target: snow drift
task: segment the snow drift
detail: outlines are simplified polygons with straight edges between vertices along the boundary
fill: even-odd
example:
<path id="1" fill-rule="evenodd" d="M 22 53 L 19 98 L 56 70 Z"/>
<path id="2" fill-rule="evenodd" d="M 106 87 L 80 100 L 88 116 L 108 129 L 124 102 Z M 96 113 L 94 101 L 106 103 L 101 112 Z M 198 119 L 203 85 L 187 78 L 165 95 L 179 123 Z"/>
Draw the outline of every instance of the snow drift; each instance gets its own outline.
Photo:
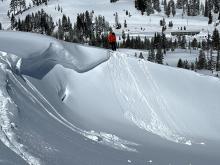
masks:
<path id="1" fill-rule="evenodd" d="M 0 82 L 7 85 L 1 85 L 0 91 L 6 94 L 0 95 L 2 100 L 10 99 L 12 106 L 1 108 L 1 115 L 7 116 L 1 119 L 1 141 L 9 148 L 3 153 L 14 151 L 18 156 L 14 164 L 22 164 L 20 157 L 29 164 L 130 164 L 198 164 L 211 164 L 216 165 L 220 163 L 218 153 L 220 134 L 219 110 L 220 104 L 218 97 L 220 92 L 220 82 L 217 78 L 205 76 L 185 70 L 150 63 L 119 52 L 114 53 L 101 49 L 58 41 L 52 38 L 34 34 L 11 32 L 0 32 L 0 51 L 5 52 L 0 55 L 1 69 L 1 73 L 5 78 Z M 7 141 L 3 140 L 4 122 L 9 123 L 7 129 L 11 137 Z M 11 158 L 0 156 L 0 160 L 7 162 Z M 17 144 L 13 147 L 7 144 Z"/>

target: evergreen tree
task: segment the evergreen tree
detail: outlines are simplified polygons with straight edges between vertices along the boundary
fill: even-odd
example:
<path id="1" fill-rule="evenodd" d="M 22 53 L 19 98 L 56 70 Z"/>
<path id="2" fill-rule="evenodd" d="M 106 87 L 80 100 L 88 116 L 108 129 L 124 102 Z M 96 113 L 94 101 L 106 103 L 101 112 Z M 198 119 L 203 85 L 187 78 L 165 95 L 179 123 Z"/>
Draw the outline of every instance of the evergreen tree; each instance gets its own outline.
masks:
<path id="1" fill-rule="evenodd" d="M 198 43 L 196 38 L 194 38 L 191 44 L 191 46 L 194 48 L 192 49 L 196 49 L 198 47 Z"/>
<path id="2" fill-rule="evenodd" d="M 208 0 L 208 12 L 210 13 L 212 11 L 213 7 L 213 0 Z"/>
<path id="3" fill-rule="evenodd" d="M 197 69 L 205 69 L 206 67 L 206 63 L 207 65 L 205 54 L 203 50 L 200 50 L 197 64 Z"/>
<path id="4" fill-rule="evenodd" d="M 210 12 L 208 2 L 208 0 L 206 0 L 205 3 L 205 7 L 204 16 L 207 17 L 208 17 Z"/>
<path id="5" fill-rule="evenodd" d="M 126 31 L 122 30 L 122 38 L 124 42 L 126 38 L 125 32 Z"/>
<path id="6" fill-rule="evenodd" d="M 160 26 L 165 26 L 166 24 L 165 18 L 164 17 L 161 21 L 160 19 Z"/>
<path id="7" fill-rule="evenodd" d="M 178 9 L 182 9 L 183 7 L 183 0 L 177 0 L 176 5 L 177 10 Z"/>
<path id="8" fill-rule="evenodd" d="M 171 20 L 168 25 L 170 28 L 173 27 L 173 22 Z"/>
<path id="9" fill-rule="evenodd" d="M 218 49 L 217 53 L 216 66 L 216 71 L 220 71 L 220 50 Z"/>
<path id="10" fill-rule="evenodd" d="M 121 29 L 121 23 L 120 25 L 119 20 L 118 13 L 116 11 L 115 18 L 115 28 L 117 29 Z"/>
<path id="11" fill-rule="evenodd" d="M 181 58 L 178 60 L 178 62 L 177 67 L 182 68 L 183 68 L 183 62 Z"/>
<path id="12" fill-rule="evenodd" d="M 18 0 L 18 4 L 20 11 L 21 12 L 26 9 L 26 1 L 24 0 Z"/>
<path id="13" fill-rule="evenodd" d="M 209 14 L 209 19 L 208 24 L 212 24 L 213 17 L 211 11 Z"/>
<path id="14" fill-rule="evenodd" d="M 154 13 L 154 9 L 155 7 L 155 10 L 161 10 L 159 9 L 160 5 L 158 4 L 159 0 L 141 0 L 135 0 L 135 7 L 139 10 L 141 11 L 142 15 L 146 12 L 148 16 L 149 15 Z M 154 6 L 153 8 L 152 3 L 152 1 L 154 2 L 155 1 Z"/>
<path id="15" fill-rule="evenodd" d="M 64 32 L 67 32 L 71 30 L 71 25 L 69 17 L 68 19 L 67 16 L 64 14 L 62 18 L 62 28 Z"/>
<path id="16" fill-rule="evenodd" d="M 13 14 L 12 13 L 11 21 L 12 29 L 15 29 L 20 31 L 35 32 L 50 35 L 52 35 L 54 28 L 54 23 L 52 19 L 52 17 L 47 14 L 42 10 L 35 13 L 29 14 L 28 14 L 23 21 L 20 21 L 19 19 L 18 23 Z"/>
<path id="17" fill-rule="evenodd" d="M 35 5 L 38 6 L 44 3 L 46 6 L 48 2 L 48 0 L 32 0 L 34 7 Z M 62 10 L 61 9 L 59 5 L 58 6 L 58 11 Z"/>
<path id="18" fill-rule="evenodd" d="M 207 45 L 208 47 L 207 42 L 208 41 L 204 40 L 202 42 L 202 46 L 200 47 L 204 50 L 207 50 Z"/>
<path id="19" fill-rule="evenodd" d="M 186 59 L 183 63 L 184 70 L 185 69 L 190 69 L 190 68 L 189 64 L 187 60 Z"/>
<path id="20" fill-rule="evenodd" d="M 165 7 L 167 8 L 163 8 L 165 9 L 165 14 L 169 17 L 170 17 L 171 11 L 171 7 L 169 2 L 167 6 Z"/>
<path id="21" fill-rule="evenodd" d="M 145 4 L 146 10 L 147 15 L 153 14 L 154 12 L 152 4 L 152 0 L 145 0 Z"/>
<path id="22" fill-rule="evenodd" d="M 212 70 L 213 71 L 215 66 L 214 65 L 213 54 L 212 56 L 212 51 L 211 49 L 210 57 L 209 61 L 208 59 L 207 68 L 208 70 Z"/>
<path id="23" fill-rule="evenodd" d="M 144 49 L 150 50 L 151 48 L 151 43 L 149 39 L 145 36 L 144 41 Z"/>
<path id="24" fill-rule="evenodd" d="M 119 0 L 110 0 L 110 3 L 114 3 L 118 1 Z"/>
<path id="25" fill-rule="evenodd" d="M 135 51 L 135 57 L 137 57 L 137 53 Z"/>
<path id="26" fill-rule="evenodd" d="M 200 11 L 200 1 L 198 0 L 189 0 L 188 7 L 188 16 L 195 16 L 199 15 Z"/>
<path id="27" fill-rule="evenodd" d="M 167 9 L 168 5 L 167 7 L 167 0 L 164 0 L 164 13 L 166 13 Z"/>
<path id="28" fill-rule="evenodd" d="M 168 46 L 167 43 L 167 39 L 165 33 L 162 33 L 161 40 L 161 44 L 164 54 L 166 54 L 166 50 Z"/>
<path id="29" fill-rule="evenodd" d="M 166 8 L 165 13 L 168 17 L 172 14 L 174 17 L 176 13 L 175 3 L 174 0 L 170 0 L 168 3 L 168 6 Z"/>
<path id="30" fill-rule="evenodd" d="M 146 7 L 145 0 L 135 0 L 135 7 L 139 10 L 140 10 L 142 14 L 146 11 Z"/>
<path id="31" fill-rule="evenodd" d="M 219 47 L 220 41 L 219 31 L 215 28 L 213 32 L 212 39 L 212 44 L 214 49 L 217 49 Z"/>
<path id="32" fill-rule="evenodd" d="M 148 55 L 148 59 L 146 60 L 153 62 L 155 62 L 155 53 L 154 49 L 150 49 Z"/>
<path id="33" fill-rule="evenodd" d="M 160 1 L 158 0 L 153 0 L 153 7 L 156 11 L 161 12 L 160 3 Z"/>
<path id="34" fill-rule="evenodd" d="M 174 0 L 170 0 L 171 12 L 174 17 L 176 15 L 176 11 L 175 4 Z"/>
<path id="35" fill-rule="evenodd" d="M 129 34 L 127 34 L 127 38 L 125 44 L 125 48 L 129 48 L 131 43 Z"/>
<path id="36" fill-rule="evenodd" d="M 182 49 L 186 49 L 186 36 L 182 36 L 180 42 L 180 46 Z"/>
<path id="37" fill-rule="evenodd" d="M 157 49 L 156 58 L 156 62 L 159 64 L 163 64 L 163 56 L 162 49 L 160 48 Z"/>
<path id="38" fill-rule="evenodd" d="M 10 5 L 10 9 L 12 13 L 13 11 L 14 16 L 16 14 L 17 4 L 18 6 L 17 1 L 18 0 L 11 0 Z"/>
<path id="39" fill-rule="evenodd" d="M 58 21 L 58 27 L 57 38 L 61 40 L 64 40 L 64 32 L 62 24 L 60 18 Z"/>
<path id="40" fill-rule="evenodd" d="M 124 22 L 124 28 L 127 28 L 127 23 L 125 19 Z"/>
<path id="41" fill-rule="evenodd" d="M 144 59 L 143 53 L 141 51 L 139 57 L 140 59 Z"/>
<path id="42" fill-rule="evenodd" d="M 220 10 L 220 4 L 219 0 L 213 0 L 214 13 L 216 13 L 217 14 Z"/>
<path id="43" fill-rule="evenodd" d="M 14 15 L 15 14 L 12 14 L 11 19 L 11 29 L 14 29 L 16 27 L 17 23 L 17 21 Z"/>
<path id="44" fill-rule="evenodd" d="M 191 67 L 190 65 L 191 70 L 195 70 L 195 65 L 192 61 L 191 63 Z"/>

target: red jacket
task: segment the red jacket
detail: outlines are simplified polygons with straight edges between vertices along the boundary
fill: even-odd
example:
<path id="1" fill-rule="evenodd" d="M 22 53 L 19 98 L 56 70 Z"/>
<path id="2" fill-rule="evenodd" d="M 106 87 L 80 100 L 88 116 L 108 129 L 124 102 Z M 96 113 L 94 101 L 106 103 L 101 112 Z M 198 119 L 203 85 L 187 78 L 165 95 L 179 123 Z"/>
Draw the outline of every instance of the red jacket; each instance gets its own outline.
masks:
<path id="1" fill-rule="evenodd" d="M 111 43 L 116 42 L 116 36 L 111 33 L 108 35 L 108 42 Z"/>

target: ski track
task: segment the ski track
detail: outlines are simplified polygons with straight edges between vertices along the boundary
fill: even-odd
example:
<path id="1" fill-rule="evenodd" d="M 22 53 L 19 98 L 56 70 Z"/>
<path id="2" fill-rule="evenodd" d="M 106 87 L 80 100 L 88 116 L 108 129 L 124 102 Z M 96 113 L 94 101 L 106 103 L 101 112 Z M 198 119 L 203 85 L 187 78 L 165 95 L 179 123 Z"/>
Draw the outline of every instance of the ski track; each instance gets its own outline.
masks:
<path id="1" fill-rule="evenodd" d="M 131 67 L 128 63 L 126 58 L 130 58 L 125 54 L 120 55 L 117 53 L 113 53 L 110 60 L 108 64 L 109 71 L 112 78 L 115 93 L 118 100 L 121 106 L 124 114 L 127 119 L 131 121 L 135 124 L 142 129 L 147 130 L 147 131 L 160 136 L 169 140 L 177 143 L 181 143 L 191 145 L 191 141 L 186 139 L 185 137 L 179 135 L 171 129 L 160 119 L 155 110 L 153 105 L 147 100 L 152 100 L 152 102 L 156 104 L 162 114 L 163 113 L 168 120 L 171 121 L 173 127 L 175 128 L 177 127 L 172 120 L 171 116 L 166 114 L 169 114 L 168 107 L 166 101 L 160 93 L 159 95 L 159 88 L 149 71 L 145 63 L 145 66 L 142 60 L 139 62 L 141 71 L 146 75 L 146 78 L 150 80 L 151 83 L 149 88 L 153 91 L 154 97 L 148 95 L 142 86 L 138 79 L 133 72 Z M 142 117 L 146 112 L 146 109 L 149 109 L 150 113 L 148 117 L 147 119 Z M 129 93 L 134 91 L 136 97 L 132 97 L 134 94 Z M 138 112 L 137 109 L 141 109 L 145 112 Z"/>
<path id="2" fill-rule="evenodd" d="M 28 163 L 28 164 L 33 165 L 40 165 L 40 161 L 36 158 L 31 155 L 31 154 L 27 152 L 23 145 L 17 142 L 15 133 L 13 131 L 14 128 L 13 127 L 14 123 L 11 123 L 10 119 L 10 115 L 12 115 L 14 114 L 10 111 L 17 111 L 16 106 L 13 102 L 8 94 L 6 89 L 7 83 L 7 75 L 11 73 L 11 71 L 6 69 L 7 67 L 8 66 L 0 61 L 0 129 L 0 139 L 2 143 L 13 151 Z M 1 60 L 6 61 L 2 58 L 1 56 Z"/>

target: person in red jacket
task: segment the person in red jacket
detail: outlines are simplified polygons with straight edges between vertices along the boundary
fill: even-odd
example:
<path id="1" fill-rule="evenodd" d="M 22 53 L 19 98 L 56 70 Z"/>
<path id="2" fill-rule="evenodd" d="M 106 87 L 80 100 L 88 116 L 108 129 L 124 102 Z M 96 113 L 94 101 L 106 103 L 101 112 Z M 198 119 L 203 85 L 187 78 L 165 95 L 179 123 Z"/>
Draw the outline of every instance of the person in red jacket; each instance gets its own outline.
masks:
<path id="1" fill-rule="evenodd" d="M 114 32 L 110 32 L 108 36 L 108 41 L 111 46 L 111 47 L 113 51 L 116 51 L 116 46 L 117 48 L 116 43 L 116 36 Z"/>

